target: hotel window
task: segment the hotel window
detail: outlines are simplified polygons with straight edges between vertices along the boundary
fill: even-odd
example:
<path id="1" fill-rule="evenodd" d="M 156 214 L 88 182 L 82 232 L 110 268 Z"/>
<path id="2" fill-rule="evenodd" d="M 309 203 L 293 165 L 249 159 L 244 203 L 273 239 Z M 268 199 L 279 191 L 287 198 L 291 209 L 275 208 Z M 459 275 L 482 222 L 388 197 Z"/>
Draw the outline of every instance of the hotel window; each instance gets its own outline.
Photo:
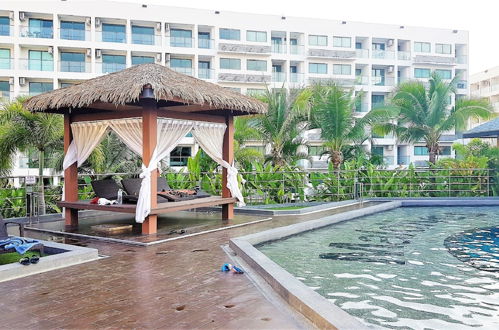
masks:
<path id="1" fill-rule="evenodd" d="M 199 61 L 198 64 L 198 77 L 202 79 L 212 79 L 211 75 L 211 71 L 210 69 L 211 63 L 208 61 Z"/>
<path id="2" fill-rule="evenodd" d="M 153 63 L 155 62 L 155 58 L 150 56 L 132 56 L 131 61 L 132 59 L 132 65 L 137 65 L 147 63 Z"/>
<path id="3" fill-rule="evenodd" d="M 231 91 L 239 93 L 241 93 L 241 88 L 231 87 L 222 87 L 224 88 Z"/>
<path id="4" fill-rule="evenodd" d="M 246 39 L 247 41 L 256 42 L 266 42 L 267 40 L 267 33 L 263 31 L 247 31 L 246 35 Z"/>
<path id="5" fill-rule="evenodd" d="M 109 55 L 105 54 L 107 55 L 102 55 L 102 69 L 103 73 L 109 73 L 118 71 L 122 70 L 126 68 L 126 56 L 122 55 Z"/>
<path id="6" fill-rule="evenodd" d="M 267 61 L 261 60 L 247 60 L 247 70 L 254 71 L 266 71 L 267 69 Z"/>
<path id="7" fill-rule="evenodd" d="M 0 69 L 11 69 L 11 62 L 10 53 L 10 49 L 0 49 Z"/>
<path id="8" fill-rule="evenodd" d="M 211 37 L 209 32 L 198 32 L 198 46 L 199 48 L 210 49 L 211 47 L 211 41 L 210 39 Z"/>
<path id="9" fill-rule="evenodd" d="M 338 37 L 334 36 L 333 39 L 333 46 L 336 47 L 343 47 L 350 48 L 351 46 L 351 38 L 349 37 Z"/>
<path id="10" fill-rule="evenodd" d="M 3 98 L 8 98 L 10 95 L 10 85 L 8 81 L 0 81 L 0 99 Z"/>
<path id="11" fill-rule="evenodd" d="M 430 53 L 431 51 L 431 44 L 427 42 L 414 42 L 414 50 L 415 52 L 426 53 Z"/>
<path id="12" fill-rule="evenodd" d="M 449 146 L 442 146 L 444 147 L 439 147 L 439 153 L 440 155 L 449 156 L 451 155 L 451 147 Z"/>
<path id="13" fill-rule="evenodd" d="M 417 156 L 424 156 L 429 155 L 429 152 L 427 147 L 425 146 L 414 146 L 414 155 Z"/>
<path id="14" fill-rule="evenodd" d="M 38 51 L 30 50 L 29 53 L 29 70 L 44 71 L 53 71 L 53 56 L 47 51 Z"/>
<path id="15" fill-rule="evenodd" d="M 60 86 L 62 88 L 69 87 L 75 85 L 74 83 L 61 83 Z"/>
<path id="16" fill-rule="evenodd" d="M 384 105 L 384 101 L 385 99 L 384 95 L 377 95 L 375 94 L 371 96 L 372 109 L 378 106 Z"/>
<path id="17" fill-rule="evenodd" d="M 450 70 L 436 69 L 435 72 L 440 78 L 445 79 L 452 79 L 452 70 Z"/>
<path id="18" fill-rule="evenodd" d="M 248 88 L 246 92 L 246 95 L 259 96 L 264 95 L 266 90 L 265 89 L 249 88 Z"/>
<path id="19" fill-rule="evenodd" d="M 155 36 L 154 27 L 132 26 L 132 43 L 135 44 L 153 45 L 155 44 L 154 40 Z"/>
<path id="20" fill-rule="evenodd" d="M 334 64 L 333 67 L 333 74 L 338 75 L 350 75 L 351 73 L 351 65 L 343 64 Z"/>
<path id="21" fill-rule="evenodd" d="M 308 37 L 310 47 L 311 46 L 327 46 L 327 36 L 321 35 L 309 35 Z"/>
<path id="22" fill-rule="evenodd" d="M 126 43 L 126 30 L 125 25 L 109 24 L 104 23 L 103 25 L 102 23 L 102 41 L 104 42 L 125 43 Z"/>
<path id="23" fill-rule="evenodd" d="M 179 147 L 175 147 L 173 151 L 171 151 L 170 156 L 170 166 L 187 166 L 188 160 L 191 156 L 192 150 L 191 152 L 191 147 L 185 146 L 177 146 Z"/>
<path id="24" fill-rule="evenodd" d="M 85 53 L 61 52 L 60 55 L 60 72 L 85 72 Z"/>
<path id="25" fill-rule="evenodd" d="M 231 29 L 221 28 L 219 31 L 219 37 L 220 39 L 229 40 L 240 40 L 240 30 L 235 29 Z"/>
<path id="26" fill-rule="evenodd" d="M 172 29 L 170 32 L 170 45 L 176 47 L 192 47 L 192 30 Z"/>
<path id="27" fill-rule="evenodd" d="M 85 23 L 81 22 L 61 21 L 60 37 L 61 39 L 70 40 L 85 40 Z"/>
<path id="28" fill-rule="evenodd" d="M 430 69 L 416 68 L 414 70 L 414 77 L 417 78 L 429 78 L 431 74 L 431 73 Z"/>
<path id="29" fill-rule="evenodd" d="M 309 63 L 309 73 L 322 74 L 327 74 L 327 64 L 323 63 Z"/>
<path id="30" fill-rule="evenodd" d="M 371 154 L 383 157 L 384 155 L 384 147 L 382 146 L 371 146 Z"/>
<path id="31" fill-rule="evenodd" d="M 29 95 L 36 95 L 49 91 L 53 90 L 53 83 L 47 82 L 29 82 Z"/>
<path id="32" fill-rule="evenodd" d="M 177 72 L 189 75 L 192 75 L 192 60 L 190 59 L 186 59 L 172 58 L 170 61 L 170 68 L 171 68 Z"/>
<path id="33" fill-rule="evenodd" d="M 452 49 L 451 44 L 436 44 L 435 47 L 435 52 L 441 54 L 450 54 L 452 53 Z"/>
<path id="34" fill-rule="evenodd" d="M 362 43 L 360 42 L 356 42 L 355 44 L 355 48 L 358 49 L 362 49 Z"/>
<path id="35" fill-rule="evenodd" d="M 29 19 L 29 37 L 40 38 L 53 38 L 53 22 L 50 20 L 33 19 Z"/>
<path id="36" fill-rule="evenodd" d="M 220 69 L 236 70 L 240 70 L 241 68 L 241 61 L 240 59 L 230 58 L 220 58 Z"/>
<path id="37" fill-rule="evenodd" d="M 0 17 L 0 36 L 9 36 L 10 34 L 10 21 L 9 17 Z"/>
<path id="38" fill-rule="evenodd" d="M 372 43 L 372 50 L 379 51 L 384 51 L 385 49 L 385 44 L 383 43 Z"/>

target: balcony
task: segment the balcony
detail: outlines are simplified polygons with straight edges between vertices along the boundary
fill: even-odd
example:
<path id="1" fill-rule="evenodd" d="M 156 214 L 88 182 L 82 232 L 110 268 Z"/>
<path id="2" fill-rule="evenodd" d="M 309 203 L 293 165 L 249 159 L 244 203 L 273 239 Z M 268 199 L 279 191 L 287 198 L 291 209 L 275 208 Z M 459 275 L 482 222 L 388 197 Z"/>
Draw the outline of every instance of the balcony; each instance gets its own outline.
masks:
<path id="1" fill-rule="evenodd" d="M 359 112 L 364 113 L 369 111 L 369 107 L 367 102 L 359 102 L 354 105 L 355 109 L 355 112 Z"/>
<path id="2" fill-rule="evenodd" d="M 231 82 L 254 83 L 263 84 L 267 83 L 271 81 L 271 76 L 262 74 L 262 75 L 243 74 L 227 73 L 219 73 L 218 76 L 218 80 L 220 81 Z"/>
<path id="3" fill-rule="evenodd" d="M 54 71 L 54 61 L 52 60 L 29 59 L 19 59 L 20 68 L 21 70 L 38 71 Z"/>
<path id="4" fill-rule="evenodd" d="M 439 56 L 438 56 L 416 55 L 414 59 L 414 63 L 423 64 L 431 64 L 450 65 L 455 65 L 457 59 L 453 57 Z"/>
<path id="5" fill-rule="evenodd" d="M 245 45 L 247 44 L 237 44 L 219 43 L 219 52 L 238 53 L 247 53 L 266 54 L 270 54 L 271 50 L 271 46 Z"/>
<path id="6" fill-rule="evenodd" d="M 96 37 L 98 42 L 122 43 L 126 43 L 127 41 L 127 36 L 125 32 L 107 31 L 97 31 L 96 33 Z"/>
<path id="7" fill-rule="evenodd" d="M 304 53 L 304 46 L 302 45 L 290 45 L 290 54 L 295 55 L 303 55 Z"/>
<path id="8" fill-rule="evenodd" d="M 283 72 L 272 72 L 272 82 L 284 82 L 286 79 L 286 74 Z"/>
<path id="9" fill-rule="evenodd" d="M 367 76 L 356 76 L 355 81 L 355 85 L 369 85 L 369 77 Z"/>
<path id="10" fill-rule="evenodd" d="M 287 45 L 285 44 L 272 44 L 271 47 L 271 52 L 274 53 L 278 54 L 282 54 L 287 52 Z"/>
<path id="11" fill-rule="evenodd" d="M 334 50 L 320 49 L 309 49 L 308 52 L 308 57 L 332 58 L 335 59 L 355 59 L 356 55 L 355 51 Z"/>
<path id="12" fill-rule="evenodd" d="M 13 34 L 13 25 L 4 24 L 0 24 L 0 37 L 3 36 L 12 36 Z"/>
<path id="13" fill-rule="evenodd" d="M 459 64 L 467 64 L 468 62 L 468 56 L 464 55 L 460 55 L 456 56 L 456 63 Z"/>
<path id="14" fill-rule="evenodd" d="M 6 70 L 13 69 L 13 59 L 11 58 L 0 58 L 0 70 Z"/>
<path id="15" fill-rule="evenodd" d="M 132 44 L 149 45 L 161 45 L 161 36 L 156 34 L 136 33 L 132 33 Z"/>
<path id="16" fill-rule="evenodd" d="M 198 78 L 201 79 L 206 79 L 211 80 L 209 79 L 214 79 L 214 70 L 212 69 L 202 68 L 198 68 Z"/>
<path id="17" fill-rule="evenodd" d="M 77 29 L 67 28 L 62 28 L 58 30 L 60 34 L 60 39 L 67 40 L 77 40 L 81 41 L 90 40 L 90 31 L 88 30 Z"/>
<path id="18" fill-rule="evenodd" d="M 397 58 L 398 60 L 409 61 L 411 60 L 411 53 L 406 51 L 398 51 L 397 54 Z"/>
<path id="19" fill-rule="evenodd" d="M 394 86 L 395 84 L 395 78 L 391 77 L 373 76 L 375 77 L 371 77 L 371 84 L 374 86 Z"/>
<path id="20" fill-rule="evenodd" d="M 199 40 L 198 38 L 198 48 L 205 49 L 213 49 L 214 47 L 214 40 L 212 39 L 204 39 L 200 38 Z"/>
<path id="21" fill-rule="evenodd" d="M 359 58 L 369 58 L 369 50 L 367 49 L 356 49 L 356 57 Z"/>
<path id="22" fill-rule="evenodd" d="M 468 83 L 466 80 L 460 80 L 462 81 L 458 81 L 456 86 L 458 90 L 459 89 L 467 89 Z"/>
<path id="23" fill-rule="evenodd" d="M 10 91 L 4 91 L 0 90 L 0 100 L 6 100 L 10 99 L 10 95 L 11 95 Z"/>
<path id="24" fill-rule="evenodd" d="M 185 74 L 186 75 L 193 76 L 193 69 L 190 67 L 171 67 L 169 68 L 179 73 Z"/>
<path id="25" fill-rule="evenodd" d="M 289 83 L 303 84 L 304 82 L 304 74 L 302 73 L 290 73 Z"/>
<path id="26" fill-rule="evenodd" d="M 372 53 L 372 58 L 375 59 L 395 59 L 395 52 L 393 51 L 377 50 L 373 50 Z"/>
<path id="27" fill-rule="evenodd" d="M 341 86 L 353 86 L 355 82 L 355 80 L 354 79 L 346 78 L 324 77 L 309 77 L 308 81 L 310 85 L 311 84 L 321 84 L 334 83 Z"/>
<path id="28" fill-rule="evenodd" d="M 394 156 L 383 156 L 383 161 L 384 165 L 388 166 L 393 165 L 394 165 Z"/>
<path id="29" fill-rule="evenodd" d="M 397 165 L 409 165 L 410 163 L 410 156 L 402 156 L 398 155 L 397 160 Z"/>
<path id="30" fill-rule="evenodd" d="M 98 73 L 110 73 L 120 71 L 126 68 L 126 64 L 122 63 L 96 63 L 96 69 Z"/>
<path id="31" fill-rule="evenodd" d="M 35 28 L 31 28 L 26 26 L 22 26 L 21 28 L 20 26 L 20 37 L 35 38 L 39 38 L 52 39 L 53 37 L 53 28 L 41 28 L 39 27 Z"/>
<path id="32" fill-rule="evenodd" d="M 175 47 L 192 48 L 193 46 L 193 40 L 195 39 L 188 37 L 169 37 L 169 44 L 171 47 Z"/>
<path id="33" fill-rule="evenodd" d="M 82 61 L 60 61 L 59 64 L 59 71 L 62 72 L 90 72 L 90 63 L 89 63 Z"/>

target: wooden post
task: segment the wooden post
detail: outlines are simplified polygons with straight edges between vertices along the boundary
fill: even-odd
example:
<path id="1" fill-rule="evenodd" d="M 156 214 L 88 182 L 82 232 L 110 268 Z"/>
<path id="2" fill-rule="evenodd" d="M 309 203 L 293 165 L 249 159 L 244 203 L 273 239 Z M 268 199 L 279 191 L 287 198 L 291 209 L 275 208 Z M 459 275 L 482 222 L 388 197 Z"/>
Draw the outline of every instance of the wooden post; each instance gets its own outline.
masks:
<path id="1" fill-rule="evenodd" d="M 143 126 L 142 130 L 143 138 L 143 147 L 142 156 L 144 165 L 149 166 L 151 158 L 156 147 L 157 139 L 157 112 L 156 103 L 154 102 L 147 102 L 147 105 L 144 105 L 142 112 L 142 120 Z M 142 224 L 142 234 L 155 234 L 157 231 L 157 215 L 149 215 Z M 151 208 L 157 207 L 157 171 L 152 171 L 151 176 Z"/>
<path id="2" fill-rule="evenodd" d="M 68 168 L 64 171 L 64 195 L 65 201 L 73 202 L 78 200 L 78 187 L 77 168 L 77 164 L 75 163 Z M 78 210 L 75 209 L 65 208 L 65 226 L 66 230 L 73 230 L 78 228 Z M 73 139 L 72 135 L 71 126 L 71 115 L 67 113 L 64 116 L 64 150 L 66 154 Z"/>
<path id="3" fill-rule="evenodd" d="M 226 123 L 227 127 L 224 135 L 223 146 L 223 159 L 232 165 L 234 158 L 234 133 L 233 116 L 230 114 L 226 116 Z M 234 213 L 234 204 L 223 204 L 222 207 L 222 220 L 228 220 L 233 219 Z M 223 167 L 222 174 L 222 197 L 231 197 L 231 193 L 227 186 L 227 170 Z"/>

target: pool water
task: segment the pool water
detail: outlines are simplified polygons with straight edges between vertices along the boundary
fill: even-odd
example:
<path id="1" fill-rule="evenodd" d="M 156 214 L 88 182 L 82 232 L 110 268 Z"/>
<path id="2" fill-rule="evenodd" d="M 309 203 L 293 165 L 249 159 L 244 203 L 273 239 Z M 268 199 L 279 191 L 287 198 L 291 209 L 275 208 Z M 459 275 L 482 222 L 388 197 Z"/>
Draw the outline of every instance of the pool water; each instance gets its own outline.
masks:
<path id="1" fill-rule="evenodd" d="M 385 328 L 440 329 L 467 329 L 471 327 L 485 329 L 499 329 L 499 239 L 499 207 L 406 207 L 351 220 L 262 245 L 257 248 L 308 286 L 368 325 Z"/>

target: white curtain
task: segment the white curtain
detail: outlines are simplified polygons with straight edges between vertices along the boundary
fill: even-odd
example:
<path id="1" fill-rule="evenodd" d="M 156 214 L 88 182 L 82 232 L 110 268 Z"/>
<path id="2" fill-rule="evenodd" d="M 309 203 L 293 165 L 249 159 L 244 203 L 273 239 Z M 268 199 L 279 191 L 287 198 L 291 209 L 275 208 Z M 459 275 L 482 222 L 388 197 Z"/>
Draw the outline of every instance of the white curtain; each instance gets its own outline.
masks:
<path id="1" fill-rule="evenodd" d="M 115 132 L 122 142 L 126 144 L 130 149 L 140 157 L 142 157 L 142 143 L 143 139 L 142 130 L 142 118 L 131 118 L 129 119 L 113 120 L 109 122 L 111 129 Z"/>
<path id="2" fill-rule="evenodd" d="M 80 122 L 71 124 L 73 139 L 66 153 L 63 164 L 63 168 L 66 169 L 75 162 L 77 162 L 77 166 L 81 166 L 90 155 L 96 146 L 100 144 L 109 125 L 109 122 L 100 121 L 102 122 Z"/>
<path id="3" fill-rule="evenodd" d="M 171 151 L 175 148 L 183 137 L 192 130 L 193 125 L 193 121 L 187 121 L 167 119 L 158 119 L 157 136 L 157 144 L 148 166 L 143 165 L 140 176 L 142 179 L 137 205 L 135 218 L 137 223 L 142 223 L 149 214 L 151 210 L 151 172 L 157 169 L 157 165 L 159 161 L 169 155 Z"/>
<path id="4" fill-rule="evenodd" d="M 196 123 L 193 130 L 193 135 L 203 150 L 216 162 L 223 167 L 227 169 L 227 188 L 230 190 L 233 197 L 237 198 L 239 206 L 245 206 L 244 200 L 237 181 L 238 171 L 234 166 L 223 160 L 223 139 L 226 128 L 226 124 L 204 123 Z"/>

